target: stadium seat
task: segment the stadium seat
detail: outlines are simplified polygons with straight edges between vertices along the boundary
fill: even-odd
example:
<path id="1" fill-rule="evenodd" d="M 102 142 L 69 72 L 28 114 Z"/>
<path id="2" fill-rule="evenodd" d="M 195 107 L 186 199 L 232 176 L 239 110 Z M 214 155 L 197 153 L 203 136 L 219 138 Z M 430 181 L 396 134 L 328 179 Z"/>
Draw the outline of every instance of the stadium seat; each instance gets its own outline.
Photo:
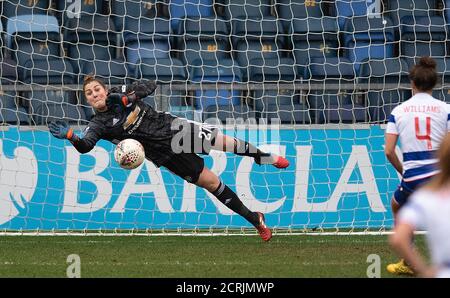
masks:
<path id="1" fill-rule="evenodd" d="M 367 120 L 365 107 L 356 101 L 356 97 L 352 93 L 355 87 L 355 77 L 353 65 L 347 58 L 341 57 L 334 58 L 329 57 L 325 58 L 312 58 L 310 64 L 306 70 L 305 77 L 312 84 L 322 85 L 317 89 L 312 89 L 308 95 L 308 99 L 312 121 L 316 123 L 347 123 L 364 122 Z M 341 87 L 342 83 L 352 85 L 348 89 Z M 340 89 L 329 88 L 333 84 Z"/>
<path id="2" fill-rule="evenodd" d="M 355 73 L 359 73 L 359 69 L 363 61 L 367 60 L 376 59 L 389 58 L 394 56 L 394 48 L 396 43 L 394 30 L 392 22 L 388 17 L 378 18 L 370 18 L 366 16 L 358 16 L 347 20 L 345 24 L 344 42 L 345 52 L 350 61 L 354 62 Z"/>
<path id="3" fill-rule="evenodd" d="M 356 16 L 367 16 L 370 18 L 377 17 L 381 17 L 381 7 L 376 5 L 381 5 L 381 1 L 354 0 L 335 0 L 335 12 L 338 19 L 339 26 L 340 30 L 345 30 L 345 25 L 346 21 L 350 20 Z"/>
<path id="4" fill-rule="evenodd" d="M 410 82 L 408 77 L 409 67 L 404 59 L 397 58 L 389 58 L 382 60 L 370 60 L 362 64 L 359 75 L 358 82 L 364 84 L 369 84 L 369 89 L 367 93 L 367 104 L 369 115 L 369 121 L 372 123 L 386 123 L 393 109 L 400 103 L 410 98 L 411 94 L 410 89 L 400 88 L 399 85 L 401 84 L 409 86 Z"/>
<path id="5" fill-rule="evenodd" d="M 138 61 L 136 71 L 135 69 L 134 78 L 139 79 L 143 79 L 143 78 L 157 81 L 159 83 L 164 84 L 168 84 L 172 82 L 177 83 L 183 83 L 187 80 L 186 68 L 180 60 L 175 58 L 159 59 L 149 58 L 145 58 Z"/>
<path id="6" fill-rule="evenodd" d="M 7 19 L 17 16 L 22 15 L 48 14 L 48 10 L 50 2 L 49 0 L 36 0 L 32 1 L 28 0 L 9 0 L 5 1 L 1 1 L 0 5 L 2 10 L 1 16 L 1 20 L 5 28 L 6 26 Z"/>
<path id="7" fill-rule="evenodd" d="M 179 26 L 184 20 L 191 19 L 198 19 L 214 17 L 215 16 L 214 7 L 214 0 L 170 0 L 169 5 L 170 17 L 172 25 L 172 28 L 176 28 L 180 29 Z"/>
<path id="8" fill-rule="evenodd" d="M 10 124 L 11 125 L 29 125 L 29 119 L 28 114 L 26 110 L 17 100 L 17 93 L 14 89 L 14 87 L 17 82 L 17 70 L 15 61 L 10 59 L 1 59 L 0 64 L 0 82 L 2 86 L 0 90 L 0 125 Z"/>
<path id="9" fill-rule="evenodd" d="M 406 59 L 410 59 L 419 56 L 425 56 L 442 57 L 446 56 L 447 28 L 443 16 L 423 17 L 419 17 L 405 16 L 402 20 L 400 35 L 401 36 L 400 45 L 400 55 Z"/>
<path id="10" fill-rule="evenodd" d="M 385 9 L 385 13 L 392 19 L 394 25 L 402 23 L 402 19 L 407 16 L 415 18 L 418 17 L 430 17 L 435 16 L 441 14 L 440 10 L 437 5 L 437 0 L 412 0 L 408 1 L 402 0 L 388 0 L 387 3 L 387 9 Z"/>
<path id="11" fill-rule="evenodd" d="M 273 5 L 271 0 L 225 0 L 223 1 L 217 1 L 223 8 L 223 17 L 227 20 L 234 20 L 241 19 L 239 20 L 250 19 L 257 20 L 265 18 L 271 16 L 272 14 Z"/>
<path id="12" fill-rule="evenodd" d="M 321 7 L 329 1 L 315 0 L 276 0 L 277 6 L 278 16 L 284 20 L 300 19 L 315 18 L 321 18 L 327 15 L 327 7 Z"/>
<path id="13" fill-rule="evenodd" d="M 170 53 L 172 48 L 171 43 L 171 29 L 170 20 L 160 18 L 150 19 L 146 18 L 138 19 L 127 18 L 125 24 L 125 30 L 123 35 L 125 47 L 125 53 L 127 61 L 131 66 L 132 70 L 134 70 L 137 61 L 148 58 L 157 59 L 165 59 L 170 58 Z"/>
<path id="14" fill-rule="evenodd" d="M 255 63 L 264 63 L 271 59 L 278 59 L 285 57 L 287 57 L 289 52 L 284 45 L 283 42 L 285 35 L 281 23 L 276 19 L 272 17 L 268 17 L 264 19 L 256 20 L 232 21 L 234 31 L 232 37 L 232 48 L 233 56 L 240 68 L 243 76 L 243 80 L 247 80 L 247 70 L 249 66 Z"/>
<path id="15" fill-rule="evenodd" d="M 48 57 L 59 57 L 61 50 L 61 41 L 58 23 L 55 16 L 41 15 L 21 15 L 19 16 L 9 18 L 7 24 L 7 35 L 6 39 L 7 47 L 10 49 L 12 58 L 17 61 L 19 69 L 23 68 L 24 63 L 31 59 L 45 59 Z"/>
<path id="16" fill-rule="evenodd" d="M 70 59 L 76 73 L 85 67 L 84 64 L 89 63 L 93 63 L 94 60 L 100 60 L 107 61 L 115 58 L 117 50 L 117 35 L 114 24 L 110 17 L 99 15 L 76 18 L 72 18 L 66 22 L 67 27 L 64 33 L 64 41 L 63 46 L 67 55 Z"/>
<path id="17" fill-rule="evenodd" d="M 111 2 L 111 17 L 113 18 L 116 28 L 120 32 L 126 29 L 124 26 L 128 19 L 132 19 L 136 20 L 141 19 L 168 18 L 168 14 L 169 14 L 166 1 L 162 0 L 150 0 L 146 1 L 136 0 L 115 0 Z"/>
<path id="18" fill-rule="evenodd" d="M 444 14 L 446 19 L 446 23 L 449 24 L 450 24 L 450 0 L 445 0 L 444 3 Z"/>
<path id="19" fill-rule="evenodd" d="M 206 89 L 201 88 L 195 91 L 195 97 L 194 102 L 195 108 L 203 113 L 203 120 L 214 117 L 216 113 L 218 119 L 225 122 L 227 118 L 220 118 L 219 116 L 228 114 L 221 115 L 217 114 L 220 111 L 227 111 L 240 113 L 244 113 L 241 109 L 241 92 L 237 90 L 221 89 L 220 88 Z M 237 82 L 241 82 L 241 73 L 238 67 L 234 66 L 232 59 L 222 59 L 219 65 L 212 60 L 212 64 L 204 64 L 200 67 L 193 68 L 191 82 L 200 84 L 201 87 L 203 83 L 211 83 L 215 84 Z M 197 65 L 200 63 L 193 62 Z"/>
<path id="20" fill-rule="evenodd" d="M 179 28 L 177 38 L 177 49 L 179 52 L 181 59 L 188 67 L 188 69 L 194 67 L 201 67 L 202 64 L 206 64 L 211 65 L 211 63 L 220 64 L 222 59 L 230 59 L 229 40 L 229 36 L 227 26 L 225 20 L 214 18 L 203 18 L 199 19 L 186 19 Z"/>
<path id="21" fill-rule="evenodd" d="M 78 43 L 71 45 L 69 42 L 68 49 L 69 47 L 67 59 L 72 63 L 72 65 L 75 73 L 79 73 L 83 69 L 85 64 L 92 64 L 95 60 L 106 61 L 113 59 L 113 56 L 110 51 L 109 48 L 103 45 L 83 43 Z"/>
<path id="22" fill-rule="evenodd" d="M 20 78 L 24 83 L 30 85 L 31 91 L 24 93 L 24 97 L 29 101 L 29 109 L 32 119 L 31 123 L 35 125 L 46 125 L 51 121 L 61 119 L 72 123 L 87 124 L 85 114 L 83 109 L 76 100 L 76 97 L 73 91 L 69 89 L 63 89 L 57 86 L 62 84 L 66 85 L 75 83 L 75 76 L 71 64 L 67 61 L 60 58 L 46 58 L 48 59 L 30 60 L 25 64 L 25 70 L 23 74 Z"/>
<path id="23" fill-rule="evenodd" d="M 285 58 L 280 60 L 280 64 L 270 64 L 278 60 L 271 60 L 267 63 L 250 66 L 249 72 L 249 76 L 252 80 L 262 84 L 262 87 L 253 91 L 253 97 L 256 114 L 257 117 L 266 119 L 270 123 L 272 119 L 276 119 L 282 123 L 292 124 L 311 123 L 307 107 L 299 101 L 300 95 L 296 94 L 292 83 L 295 81 L 296 77 L 295 65 L 292 63 L 292 59 Z M 290 88 L 283 88 L 278 84 L 288 84 Z"/>
<path id="24" fill-rule="evenodd" d="M 86 64 L 81 73 L 85 75 L 92 74 L 101 79 L 108 85 L 112 85 L 119 84 L 123 85 L 128 83 L 128 79 L 132 77 L 124 60 L 116 59 L 112 59 L 106 61 L 96 60 L 92 63 Z M 79 83 L 82 83 L 84 77 L 80 77 Z"/>
<path id="25" fill-rule="evenodd" d="M 305 68 L 308 64 L 310 59 L 316 57 L 322 58 L 327 57 L 337 57 L 339 48 L 338 27 L 336 18 L 330 17 L 323 17 L 322 19 L 310 18 L 304 20 L 296 19 L 292 21 L 292 26 L 288 32 L 289 39 L 292 44 L 293 53 L 299 73 L 303 75 Z"/>
<path id="26" fill-rule="evenodd" d="M 184 117 L 193 119 L 193 115 L 189 117 L 182 113 L 189 114 L 189 110 L 192 115 L 194 110 L 186 103 L 186 91 L 174 89 L 172 87 L 172 83 L 185 83 L 187 78 L 186 69 L 182 62 L 180 60 L 173 58 L 159 59 L 145 58 L 139 61 L 138 61 L 134 76 L 137 80 L 142 79 L 154 80 L 161 87 L 160 91 L 162 102 L 156 102 L 155 96 L 146 97 L 146 101 L 156 109 L 160 111 L 170 111 L 175 113 L 173 114 L 181 113 Z M 163 103 L 165 103 L 166 109 L 163 109 Z"/>

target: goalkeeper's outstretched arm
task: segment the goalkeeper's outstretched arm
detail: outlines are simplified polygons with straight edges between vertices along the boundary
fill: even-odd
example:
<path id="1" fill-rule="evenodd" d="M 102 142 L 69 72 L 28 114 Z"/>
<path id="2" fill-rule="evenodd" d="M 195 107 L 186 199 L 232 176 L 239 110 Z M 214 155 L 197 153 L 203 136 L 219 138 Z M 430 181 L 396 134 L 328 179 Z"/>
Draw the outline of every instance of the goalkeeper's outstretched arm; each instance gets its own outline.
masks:
<path id="1" fill-rule="evenodd" d="M 48 126 L 51 134 L 57 138 L 62 139 L 68 139 L 73 145 L 79 153 L 86 153 L 92 150 L 100 138 L 101 133 L 100 132 L 99 126 L 92 123 L 89 124 L 85 130 L 85 136 L 82 138 L 75 134 L 72 128 L 65 122 L 59 120 L 54 122 L 50 122 Z"/>

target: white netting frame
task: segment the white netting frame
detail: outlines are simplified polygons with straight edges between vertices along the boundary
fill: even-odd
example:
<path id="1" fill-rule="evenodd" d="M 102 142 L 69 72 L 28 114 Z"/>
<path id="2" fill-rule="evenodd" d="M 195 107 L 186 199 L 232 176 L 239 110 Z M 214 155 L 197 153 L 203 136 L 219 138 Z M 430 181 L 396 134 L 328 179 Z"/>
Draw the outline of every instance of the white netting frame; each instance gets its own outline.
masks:
<path id="1" fill-rule="evenodd" d="M 272 114 L 279 116 L 281 112 L 291 114 L 295 117 L 296 112 L 307 112 L 312 108 L 306 99 L 317 89 L 325 91 L 325 94 L 334 94 L 334 90 L 338 92 L 341 90 L 349 90 L 348 92 L 358 100 L 352 102 L 352 107 L 342 107 L 342 110 L 349 112 L 355 116 L 355 109 L 359 108 L 354 103 L 364 103 L 364 100 L 372 90 L 382 89 L 384 91 L 396 91 L 399 87 L 408 89 L 408 86 L 402 82 L 391 84 L 386 80 L 379 82 L 368 82 L 362 81 L 350 82 L 352 81 L 344 82 L 340 81 L 335 84 L 323 84 L 321 77 L 316 80 L 307 79 L 301 80 L 292 80 L 280 79 L 275 81 L 263 79 L 263 84 L 259 81 L 254 81 L 250 80 L 250 83 L 242 82 L 244 83 L 236 82 L 232 85 L 229 85 L 229 82 L 219 80 L 218 82 L 210 84 L 206 83 L 192 84 L 182 79 L 170 80 L 166 79 L 165 84 L 158 93 L 155 98 L 155 104 L 158 109 L 163 110 L 169 110 L 173 107 L 168 99 L 179 94 L 180 90 L 185 95 L 183 100 L 191 103 L 198 94 L 194 93 L 201 87 L 204 91 L 200 92 L 200 96 L 211 96 L 204 90 L 211 90 L 218 94 L 220 90 L 229 88 L 231 93 L 224 97 L 228 100 L 233 99 L 235 93 L 242 92 L 242 96 L 247 96 L 248 101 L 244 100 L 242 106 L 247 107 L 254 107 L 255 102 L 266 96 L 270 102 L 278 99 L 272 92 L 263 93 L 268 89 L 273 88 L 274 93 L 279 95 L 280 91 L 295 90 L 296 94 L 302 103 L 307 103 L 303 107 L 292 105 L 282 106 L 276 101 L 281 108 Z M 74 93 L 74 98 L 67 104 L 78 108 L 85 105 L 79 92 L 79 86 L 77 81 L 72 84 L 62 82 L 60 85 L 54 84 L 57 88 L 62 87 Z M 106 63 L 109 63 L 124 54 L 123 51 L 126 51 L 126 44 L 120 42 L 120 38 L 112 43 L 111 39 L 107 41 L 107 46 L 113 48 L 110 58 L 99 59 Z M 13 82 L 15 83 L 8 86 L 8 84 L 2 85 L 2 89 L 8 91 L 8 90 L 15 91 L 22 90 L 26 92 L 29 87 L 23 85 L 24 81 L 17 80 Z M 194 109 L 190 111 L 187 103 L 186 108 L 174 112 L 179 112 L 182 116 L 187 116 L 187 113 L 193 113 L 191 117 L 197 120 L 205 120 L 203 115 Z M 327 126 L 310 124 L 300 123 L 310 129 L 317 130 L 333 128 L 343 129 L 348 127 L 342 124 Z M 283 67 L 288 68 L 292 66 L 286 60 L 274 65 L 265 62 L 263 70 L 271 70 Z M 279 6 L 271 5 L 270 10 L 273 17 L 280 21 L 290 21 L 282 18 L 279 14 L 279 7 L 284 5 L 282 2 Z M 382 123 L 386 120 L 387 114 L 380 118 L 376 118 L 366 117 L 362 123 L 371 124 L 378 124 Z M 371 14 L 380 12 L 384 14 L 392 12 L 391 8 L 383 2 L 383 7 L 379 10 L 373 6 L 371 8 Z M 231 111 L 225 110 L 221 112 L 226 112 L 234 116 L 230 119 L 234 120 L 239 116 L 245 115 L 245 111 L 232 109 Z M 277 29 L 274 37 L 290 39 L 289 32 L 283 32 Z M 239 71 L 239 67 L 236 68 L 236 64 L 234 60 L 232 65 L 224 64 L 222 66 L 227 69 L 231 69 L 235 75 Z M 87 122 L 81 121 L 80 117 L 72 117 L 73 124 L 81 125 L 82 128 Z M 48 89 L 47 84 L 40 82 L 31 84 L 36 86 L 38 91 L 41 88 Z M 17 97 L 20 102 L 27 101 L 25 93 L 22 93 Z M 386 106 L 392 103 L 382 98 L 382 107 Z M 442 13 L 441 8 L 431 9 L 432 12 L 437 14 Z M 56 93 L 46 93 L 46 98 L 50 99 L 54 97 Z M 344 52 L 350 49 L 339 45 L 338 50 Z M 370 104 L 366 107 L 380 108 L 379 104 Z M 255 92 L 260 90 L 263 86 L 264 92 L 256 96 Z M 207 61 L 201 61 L 199 68 L 208 64 Z M 2 107 L 4 110 L 9 109 L 15 112 L 19 111 L 18 107 L 14 109 Z M 319 112 L 327 119 L 327 114 L 319 108 Z M 30 64 L 30 69 L 40 69 L 34 64 Z M 347 64 L 350 62 L 338 60 L 338 64 Z M 212 112 L 213 116 L 219 114 L 221 110 L 219 105 L 219 111 Z M 114 32 L 121 35 L 122 31 L 116 28 Z M 64 40 L 64 27 L 61 33 L 61 40 Z M 69 47 L 78 44 L 75 42 L 69 42 Z M 325 9 L 321 7 L 323 12 L 330 11 L 329 7 Z M 263 102 L 263 108 L 267 107 L 269 103 Z M 389 180 L 396 180 L 398 177 L 392 176 Z M 278 59 L 285 55 L 277 53 Z M 215 56 L 220 66 L 221 59 Z M 38 127 L 37 130 L 45 130 L 45 127 Z M 48 56 L 55 58 L 59 56 L 51 54 Z M 233 52 L 232 45 L 227 51 Z M 310 19 L 320 19 L 312 15 Z M 294 67 L 298 67 L 295 63 L 298 61 L 294 59 Z M 250 3 L 251 8 L 258 7 Z M 61 43 L 62 48 L 67 49 L 63 43 Z M 179 18 L 180 24 L 185 19 Z M 4 37 L 5 40 L 10 36 L 7 34 Z M 427 9 L 419 8 L 419 10 L 428 11 Z M 122 77 L 113 75 L 119 80 Z M 199 81 L 203 81 L 204 77 L 201 76 Z M 401 73 L 406 71 L 403 66 Z M 310 4 L 315 1 L 305 1 Z M 61 97 L 65 99 L 64 95 L 56 95 Z M 173 63 L 174 58 L 171 65 L 180 66 Z M 446 68 L 444 63 L 443 74 Z M 336 66 L 333 60 L 332 66 Z M 112 70 L 109 68 L 106 74 Z M 126 74 L 132 76 L 132 72 Z M 387 226 L 389 226 L 389 220 L 387 220 Z M 6 50 L 2 53 L 8 54 Z M 371 73 L 371 69 L 369 66 L 369 73 Z M 394 10 L 395 13 L 401 10 Z M 92 12 L 87 15 L 94 15 Z M 447 57 L 446 53 L 442 58 Z M 222 8 L 226 7 L 226 5 L 222 5 Z M 174 38 L 178 37 L 174 33 Z M 390 62 L 390 58 L 385 60 Z M 232 113 L 237 111 L 237 115 Z M 170 45 L 171 49 L 176 50 Z M 35 125 L 40 123 L 31 123 Z M 356 130 L 359 128 L 351 128 Z M 271 186 L 267 185 L 268 189 Z M 393 75 L 398 74 L 394 72 Z M 444 92 L 441 93 L 445 96 Z M 376 2 L 374 0 L 372 4 Z M 311 139 L 315 137 L 311 136 Z M 346 32 L 344 28 L 344 33 Z M 288 48 L 287 50 L 292 50 Z M 294 109 L 299 108 L 299 110 Z"/>

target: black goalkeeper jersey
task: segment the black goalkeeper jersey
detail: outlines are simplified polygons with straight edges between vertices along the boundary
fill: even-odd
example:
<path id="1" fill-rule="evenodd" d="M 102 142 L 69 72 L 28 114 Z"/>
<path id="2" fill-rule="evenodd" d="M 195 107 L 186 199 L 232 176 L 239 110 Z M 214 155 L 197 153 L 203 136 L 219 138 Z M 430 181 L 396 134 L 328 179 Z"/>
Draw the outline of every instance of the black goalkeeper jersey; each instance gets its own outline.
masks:
<path id="1" fill-rule="evenodd" d="M 181 119 L 168 113 L 160 112 L 155 111 L 150 105 L 138 100 L 129 107 L 125 107 L 118 112 L 109 109 L 104 112 L 97 112 L 93 117 L 85 129 L 81 138 L 73 143 L 74 147 L 81 153 L 86 153 L 93 149 L 97 142 L 101 139 L 107 140 L 115 144 L 124 139 L 131 138 L 137 140 L 144 146 L 146 157 L 153 162 L 159 167 L 174 154 L 171 148 L 171 141 L 173 137 L 179 130 L 172 130 L 172 124 L 174 119 Z"/>

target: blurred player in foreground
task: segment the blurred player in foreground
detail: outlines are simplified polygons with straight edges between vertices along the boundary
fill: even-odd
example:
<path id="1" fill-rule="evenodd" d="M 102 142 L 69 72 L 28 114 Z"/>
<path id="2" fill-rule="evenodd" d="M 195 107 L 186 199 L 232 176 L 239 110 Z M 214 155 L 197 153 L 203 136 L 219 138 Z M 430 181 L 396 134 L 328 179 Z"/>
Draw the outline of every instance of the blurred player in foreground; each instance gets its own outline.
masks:
<path id="1" fill-rule="evenodd" d="M 86 153 L 92 150 L 100 139 L 107 140 L 115 144 L 124 139 L 131 138 L 135 139 L 143 145 L 147 159 L 151 160 L 158 167 L 163 166 L 185 180 L 207 190 L 230 209 L 243 217 L 255 227 L 264 241 L 270 241 L 273 232 L 266 226 L 263 212 L 251 212 L 242 202 L 237 195 L 204 165 L 204 159 L 197 154 L 208 154 L 211 149 L 232 152 L 238 155 L 252 157 L 257 164 L 270 164 L 278 168 L 285 168 L 289 166 L 288 160 L 278 155 L 262 152 L 248 142 L 224 135 L 217 128 L 180 118 L 167 113 L 155 111 L 152 107 L 141 100 L 154 92 L 156 85 L 151 81 L 138 82 L 128 87 L 124 94 L 114 89 L 108 90 L 102 80 L 89 76 L 84 79 L 83 91 L 89 105 L 94 108 L 95 114 L 80 137 L 75 134 L 68 124 L 62 121 L 50 122 L 49 131 L 56 137 L 62 139 L 68 139 L 80 153 Z"/>
<path id="2" fill-rule="evenodd" d="M 385 152 L 389 161 L 402 176 L 402 180 L 391 201 L 391 205 L 394 216 L 395 224 L 398 211 L 407 202 L 410 195 L 420 186 L 426 183 L 440 171 L 437 166 L 436 151 L 450 129 L 449 115 L 450 111 L 449 106 L 444 102 L 432 97 L 432 91 L 437 82 L 436 62 L 431 57 L 422 57 L 419 62 L 410 71 L 409 75 L 413 95 L 410 99 L 393 109 L 387 124 L 385 138 Z M 404 274 L 413 275 L 413 271 L 403 259 L 397 263 L 387 265 L 387 271 L 393 274 Z M 398 138 L 400 140 L 403 157 L 403 164 L 396 154 L 395 149 Z"/>
<path id="3" fill-rule="evenodd" d="M 393 234 L 390 237 L 390 244 L 398 253 L 402 257 L 407 261 L 418 276 L 425 277 L 441 277 L 450 278 L 450 239 L 449 235 L 450 229 L 450 136 L 447 136 L 444 141 L 439 150 L 439 164 L 441 172 L 434 177 L 429 184 L 418 190 L 411 196 L 410 200 L 400 211 L 398 215 L 398 221 Z M 411 244 L 414 231 L 419 229 L 428 231 L 426 236 L 428 247 L 430 251 L 432 265 L 429 267 L 422 257 Z"/>

